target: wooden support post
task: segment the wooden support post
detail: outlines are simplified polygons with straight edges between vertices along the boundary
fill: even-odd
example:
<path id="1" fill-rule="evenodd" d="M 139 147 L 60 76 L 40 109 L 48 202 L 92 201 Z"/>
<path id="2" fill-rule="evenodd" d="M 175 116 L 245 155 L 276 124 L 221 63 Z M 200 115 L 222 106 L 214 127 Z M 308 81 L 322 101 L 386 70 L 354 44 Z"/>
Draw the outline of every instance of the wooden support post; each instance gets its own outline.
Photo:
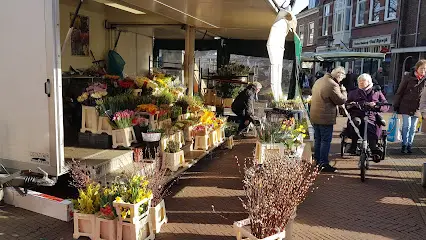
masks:
<path id="1" fill-rule="evenodd" d="M 187 25 L 186 27 L 185 42 L 185 49 L 184 70 L 184 77 L 188 87 L 188 94 L 189 96 L 193 96 L 194 84 L 194 72 L 195 64 L 194 60 L 195 50 L 195 28 Z"/>

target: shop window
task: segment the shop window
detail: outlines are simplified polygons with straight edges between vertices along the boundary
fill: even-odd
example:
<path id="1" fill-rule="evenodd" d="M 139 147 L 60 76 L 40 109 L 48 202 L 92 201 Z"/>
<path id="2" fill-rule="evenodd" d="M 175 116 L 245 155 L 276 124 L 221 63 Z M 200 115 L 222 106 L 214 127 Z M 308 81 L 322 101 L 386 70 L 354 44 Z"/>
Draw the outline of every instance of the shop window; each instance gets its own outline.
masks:
<path id="1" fill-rule="evenodd" d="M 379 14 L 381 10 L 380 4 L 380 0 L 370 0 L 370 4 L 369 19 L 369 23 L 375 23 L 379 21 Z"/>
<path id="2" fill-rule="evenodd" d="M 329 35 L 328 26 L 330 15 L 330 4 L 326 4 L 325 6 L 324 4 L 323 17 L 323 22 L 322 31 L 322 35 L 325 36 Z"/>
<path id="3" fill-rule="evenodd" d="M 314 22 L 310 22 L 309 25 L 309 37 L 307 46 L 308 45 L 313 45 L 314 43 L 314 37 L 315 27 Z"/>
<path id="4" fill-rule="evenodd" d="M 364 15 L 366 8 L 366 0 L 357 0 L 356 17 L 356 22 L 355 26 L 360 26 L 364 25 Z"/>
<path id="5" fill-rule="evenodd" d="M 398 4 L 398 0 L 386 0 L 385 11 L 385 20 L 391 20 L 396 19 Z"/>
<path id="6" fill-rule="evenodd" d="M 300 25 L 299 28 L 299 35 L 300 41 L 303 47 L 304 45 L 304 25 Z"/>

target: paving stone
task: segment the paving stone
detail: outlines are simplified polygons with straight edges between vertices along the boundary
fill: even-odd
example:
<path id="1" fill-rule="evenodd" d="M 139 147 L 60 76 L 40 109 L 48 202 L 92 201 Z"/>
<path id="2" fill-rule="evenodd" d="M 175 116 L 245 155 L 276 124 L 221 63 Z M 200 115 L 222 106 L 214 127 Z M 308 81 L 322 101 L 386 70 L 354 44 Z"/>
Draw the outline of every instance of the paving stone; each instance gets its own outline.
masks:
<path id="1" fill-rule="evenodd" d="M 293 235 L 294 239 L 318 239 L 361 240 L 372 239 L 376 240 L 399 239 L 425 239 L 426 233 L 425 214 L 426 194 L 425 190 L 420 184 L 421 166 L 426 160 L 426 135 L 420 135 L 415 138 L 414 154 L 409 156 L 399 154 L 399 144 L 390 143 L 387 160 L 371 164 L 371 169 L 367 171 L 367 180 L 362 184 L 360 180 L 356 157 L 339 158 L 340 140 L 336 137 L 332 143 L 331 160 L 340 171 L 333 174 L 321 174 L 315 184 L 315 188 L 305 201 L 299 206 Z M 239 199 L 243 195 L 240 169 L 234 156 L 238 156 L 241 166 L 244 158 L 253 156 L 254 140 L 244 140 L 237 143 L 233 150 L 217 150 L 212 159 L 208 158 L 201 161 L 187 172 L 171 189 L 171 194 L 165 198 L 169 223 L 163 226 L 156 238 L 161 240 L 192 239 L 235 239 L 232 226 L 233 222 L 247 217 Z M 72 240 L 73 223 L 67 223 L 11 206 L 0 208 L 0 239 L 63 240 Z M 346 120 L 341 118 L 335 128 L 334 136 L 338 136 Z"/>

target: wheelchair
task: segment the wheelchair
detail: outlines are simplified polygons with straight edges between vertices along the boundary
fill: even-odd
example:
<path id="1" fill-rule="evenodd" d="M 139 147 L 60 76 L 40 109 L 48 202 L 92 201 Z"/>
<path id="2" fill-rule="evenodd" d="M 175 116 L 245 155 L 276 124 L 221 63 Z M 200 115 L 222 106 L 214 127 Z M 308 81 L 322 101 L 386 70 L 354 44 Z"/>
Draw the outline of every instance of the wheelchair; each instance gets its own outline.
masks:
<path id="1" fill-rule="evenodd" d="M 384 160 L 386 155 L 387 149 L 387 130 L 384 129 L 387 125 L 385 120 L 379 115 L 378 116 L 376 120 L 376 125 L 377 125 L 382 129 L 381 132 L 381 136 L 378 140 L 376 147 L 381 153 L 378 160 Z M 351 137 L 348 131 L 348 127 L 347 126 L 342 129 L 341 135 L 340 133 L 341 145 L 340 151 L 341 157 L 344 157 L 351 144 L 349 140 L 347 139 L 351 139 Z M 355 118 L 357 119 L 349 119 L 347 123 L 347 124 L 351 124 L 350 121 L 354 124 L 356 128 L 359 128 L 362 122 L 363 121 L 359 118 Z M 356 151 L 356 156 L 360 156 L 362 147 L 362 138 L 359 137 L 358 140 Z M 349 114 L 345 108 L 344 110 L 346 111 L 346 115 L 350 115 Z M 362 137 L 362 133 L 360 133 L 361 135 Z"/>

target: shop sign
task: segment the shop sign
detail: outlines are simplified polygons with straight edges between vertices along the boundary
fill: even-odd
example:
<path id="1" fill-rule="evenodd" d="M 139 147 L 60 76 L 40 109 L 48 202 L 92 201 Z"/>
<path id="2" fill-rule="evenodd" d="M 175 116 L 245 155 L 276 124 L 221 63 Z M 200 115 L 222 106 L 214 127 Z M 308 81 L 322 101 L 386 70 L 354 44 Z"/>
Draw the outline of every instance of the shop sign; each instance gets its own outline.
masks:
<path id="1" fill-rule="evenodd" d="M 365 47 L 379 45 L 389 45 L 391 42 L 391 35 L 386 35 L 388 36 L 381 36 L 366 38 L 358 39 L 354 39 L 352 44 L 353 48 Z"/>

